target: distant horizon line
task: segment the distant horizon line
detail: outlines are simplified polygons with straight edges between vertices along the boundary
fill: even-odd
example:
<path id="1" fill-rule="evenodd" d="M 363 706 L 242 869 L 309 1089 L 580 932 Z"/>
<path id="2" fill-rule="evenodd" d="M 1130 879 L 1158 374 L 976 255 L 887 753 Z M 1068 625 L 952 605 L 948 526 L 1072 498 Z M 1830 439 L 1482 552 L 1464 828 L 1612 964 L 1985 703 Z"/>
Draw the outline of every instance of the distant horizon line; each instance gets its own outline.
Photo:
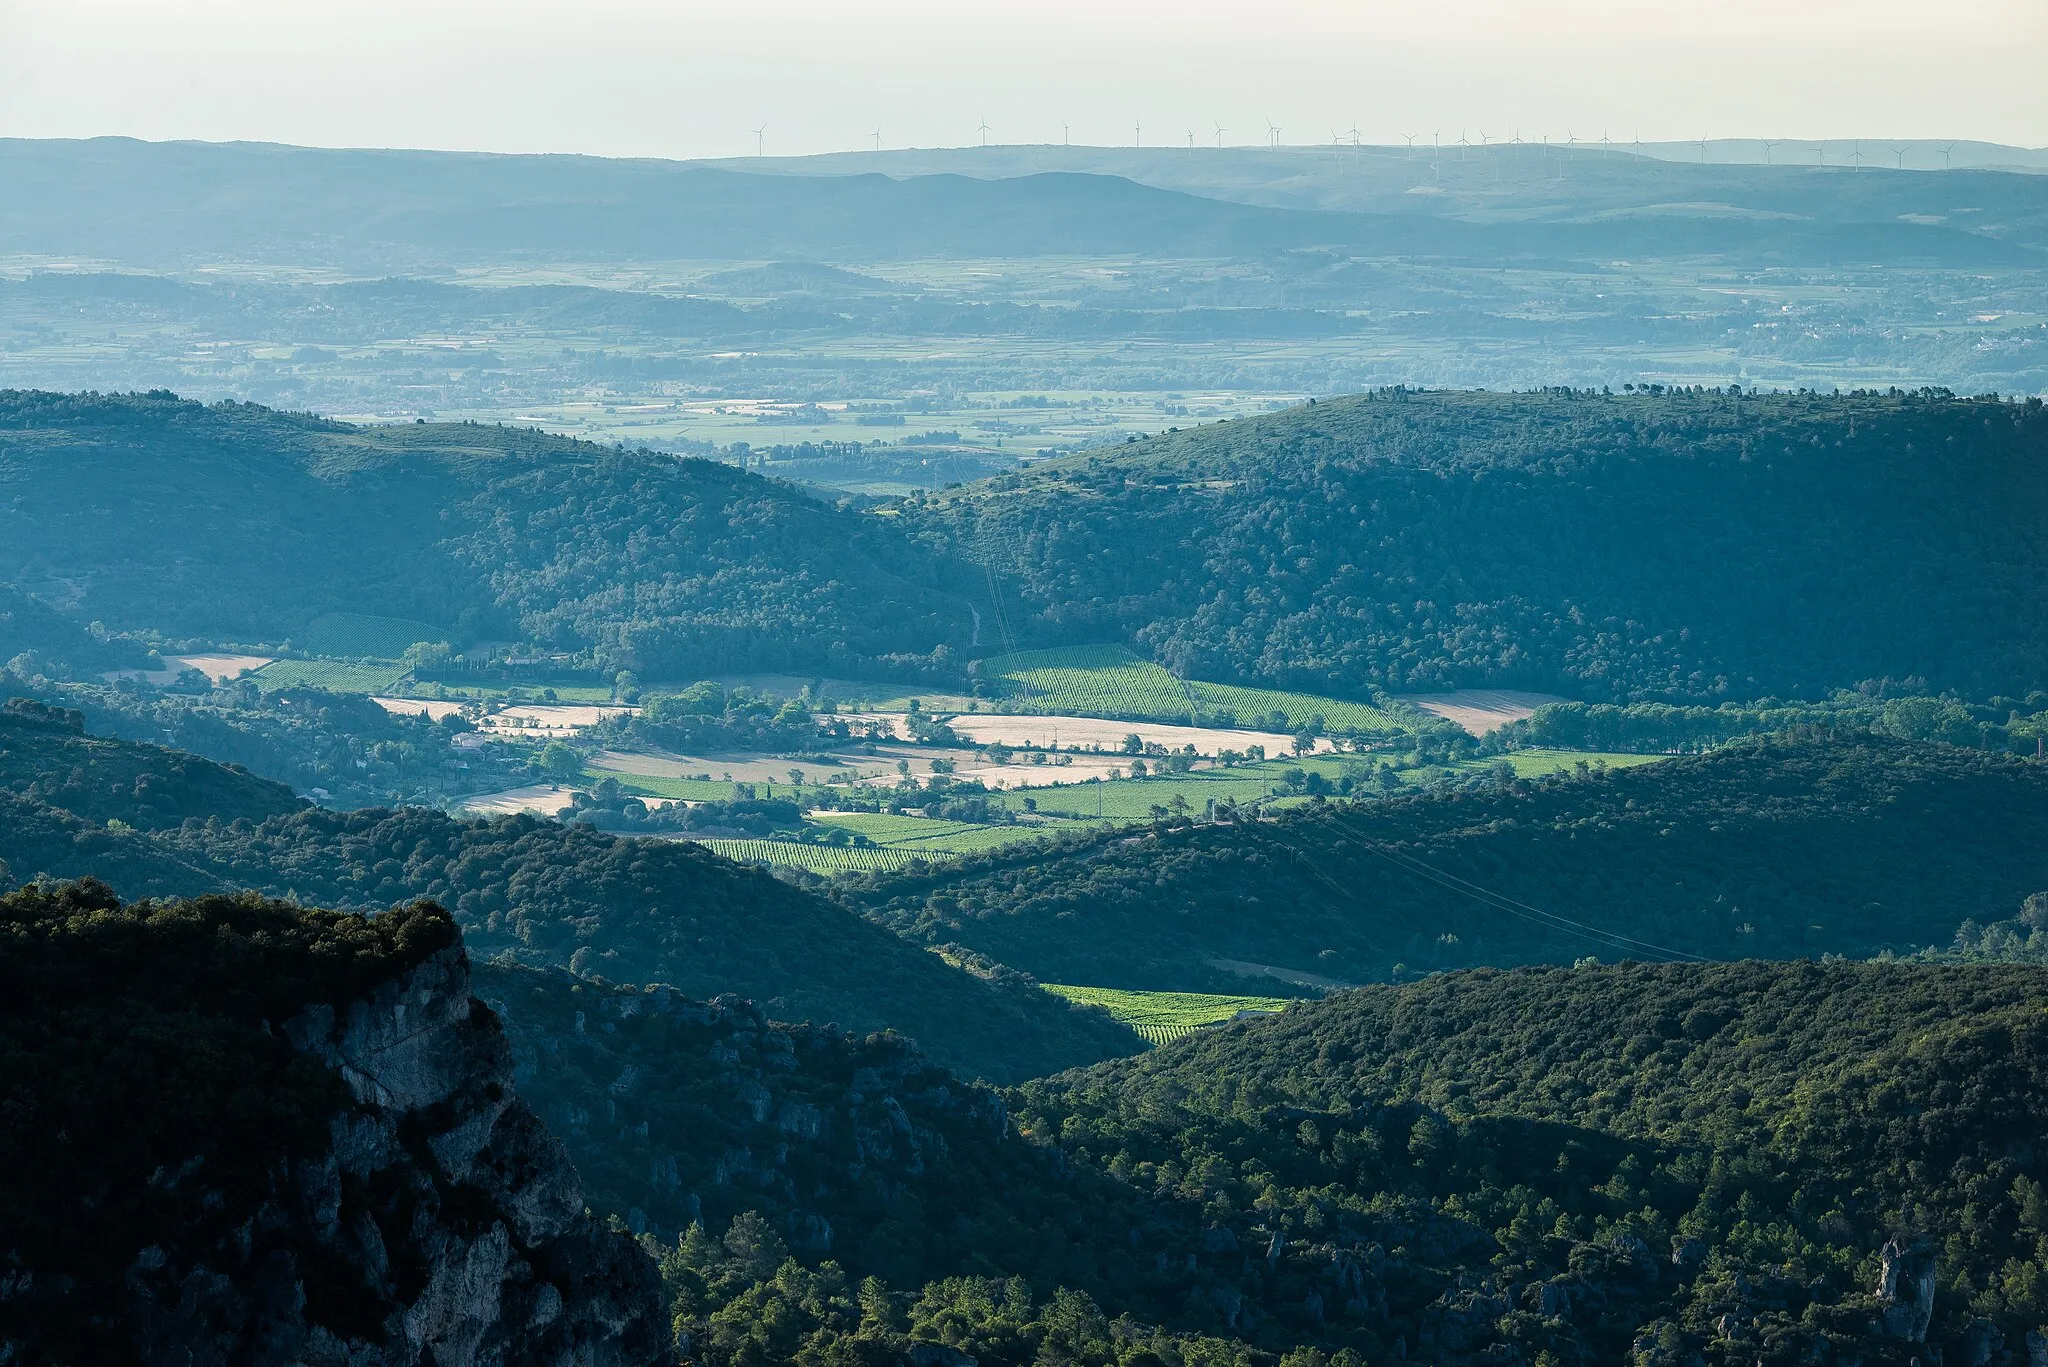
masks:
<path id="1" fill-rule="evenodd" d="M 869 158 L 913 154 L 1049 151 L 1184 154 L 1196 152 L 1265 152 L 1300 153 L 1355 152 L 1481 154 L 1508 151 L 1628 152 L 1637 149 L 1690 149 L 1741 146 L 1784 150 L 1786 155 L 1844 147 L 1877 164 L 1888 149 L 1977 149 L 2048 157 L 2048 147 L 1967 137 L 1887 136 L 1762 137 L 1749 135 L 1639 139 L 1530 136 L 1472 138 L 1468 128 L 1457 138 L 1431 141 L 1418 134 L 1415 141 L 1218 142 L 1198 138 L 1193 143 L 1001 142 L 830 148 L 795 152 L 736 152 L 701 154 L 622 153 L 539 149 L 518 150 L 390 144 L 302 143 L 260 138 L 146 137 L 118 132 L 69 137 L 43 137 L 0 134 L 0 143 L 64 143 L 129 142 L 148 146 L 257 147 L 307 151 L 407 153 L 453 156 L 559 158 L 680 163 L 794 161 L 822 158 Z"/>

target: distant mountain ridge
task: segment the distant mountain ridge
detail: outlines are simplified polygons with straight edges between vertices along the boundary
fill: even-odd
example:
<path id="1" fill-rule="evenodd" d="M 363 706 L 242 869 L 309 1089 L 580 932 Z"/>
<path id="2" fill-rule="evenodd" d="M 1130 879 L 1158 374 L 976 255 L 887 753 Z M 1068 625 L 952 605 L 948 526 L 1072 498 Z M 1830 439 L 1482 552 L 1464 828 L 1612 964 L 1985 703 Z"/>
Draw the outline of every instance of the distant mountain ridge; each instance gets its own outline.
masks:
<path id="1" fill-rule="evenodd" d="M 1560 215 L 1448 222 L 1407 189 L 1442 187 L 1419 177 L 1414 160 L 1383 162 L 1404 187 L 1364 212 L 1252 204 L 1141 184 L 1121 176 L 1044 170 L 991 180 L 949 172 L 896 180 L 884 175 L 771 175 L 736 166 L 577 157 L 288 147 L 268 144 L 147 143 L 109 137 L 80 142 L 0 140 L 0 179 L 19 191 L 0 212 L 0 251 L 88 256 L 162 267 L 224 259 L 317 263 L 378 271 L 536 257 L 653 260 L 878 260 L 922 256 L 1148 255 L 1158 257 L 1233 257 L 1333 245 L 1377 255 L 1481 260 L 1723 252 L 1789 263 L 1855 260 L 2006 264 L 2035 261 L 2033 249 L 2048 245 L 2048 181 L 1971 171 L 1969 198 L 1991 201 L 1990 232 L 1952 224 L 1956 184 L 1820 185 L 1821 203 L 1847 197 L 1812 223 L 1805 212 L 1773 223 L 1700 219 L 1643 227 Z M 1810 200 L 1814 186 L 1772 176 L 1765 198 Z M 1725 167 L 1721 179 L 1748 199 L 1756 177 Z M 1651 202 L 1722 197 L 1690 188 Z"/>

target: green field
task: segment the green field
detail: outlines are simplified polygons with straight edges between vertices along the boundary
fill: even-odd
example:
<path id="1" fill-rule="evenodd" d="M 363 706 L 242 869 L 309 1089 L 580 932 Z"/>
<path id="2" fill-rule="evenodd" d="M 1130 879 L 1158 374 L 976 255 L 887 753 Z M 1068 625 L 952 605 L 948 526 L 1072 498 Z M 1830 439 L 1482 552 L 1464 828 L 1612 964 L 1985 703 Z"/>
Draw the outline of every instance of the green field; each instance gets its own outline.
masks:
<path id="1" fill-rule="evenodd" d="M 1271 797 L 1288 804 L 1281 775 L 1291 768 L 1321 774 L 1333 784 L 1350 774 L 1355 783 L 1375 783 L 1379 763 L 1376 756 L 1320 756 L 1312 758 L 1276 760 L 1178 775 L 1004 791 L 990 797 L 1012 811 L 1034 810 L 1043 815 L 1123 821 L 1152 819 L 1157 806 L 1177 815 L 1174 799 L 1180 797 L 1190 815 L 1204 814 L 1210 802 L 1246 804 Z M 1418 787 L 1447 771 L 1459 777 L 1485 771 L 1504 760 L 1524 779 L 1572 769 L 1581 762 L 1617 769 L 1655 762 L 1663 756 L 1531 749 L 1443 766 L 1398 771 L 1403 787 Z M 1036 805 L 1025 809 L 1027 798 Z"/>
<path id="2" fill-rule="evenodd" d="M 1232 714 L 1240 726 L 1261 726 L 1275 712 L 1285 714 L 1288 730 L 1306 725 L 1312 717 L 1321 716 L 1327 728 L 1344 733 L 1405 730 L 1402 720 L 1368 704 L 1293 692 L 1181 680 L 1157 664 L 1143 660 L 1122 646 L 1083 646 L 1024 652 L 994 657 L 981 662 L 983 676 L 1003 689 L 1003 705 L 1017 712 L 1183 723 L 1225 712 Z"/>
<path id="3" fill-rule="evenodd" d="M 624 793 L 645 797 L 656 797 L 687 801 L 708 801 L 735 800 L 741 796 L 739 784 L 721 779 L 674 778 L 633 774 L 609 770 L 585 769 L 582 779 L 589 784 L 601 783 L 606 779 L 616 779 Z M 754 783 L 756 795 L 766 796 L 767 783 Z"/>
<path id="4" fill-rule="evenodd" d="M 262 691 L 269 692 L 289 688 L 317 688 L 338 692 L 370 694 L 388 694 L 396 689 L 409 672 L 405 665 L 396 663 L 351 664 L 337 661 L 284 659 L 276 661 L 250 675 Z"/>
<path id="5" fill-rule="evenodd" d="M 416 620 L 349 613 L 329 613 L 316 618 L 296 636 L 293 643 L 302 649 L 317 655 L 354 659 L 367 658 L 394 660 L 401 658 L 410 645 L 420 642 L 445 642 L 450 638 L 446 629 Z"/>
<path id="6" fill-rule="evenodd" d="M 935 852 L 929 856 L 895 848 L 835 846 L 786 841 L 751 839 L 709 839 L 698 842 L 721 856 L 738 862 L 774 864 L 800 868 L 823 875 L 894 870 L 925 858 L 942 859 L 951 856 Z"/>
<path id="7" fill-rule="evenodd" d="M 1154 1045 L 1165 1044 L 1205 1026 L 1233 1020 L 1241 1012 L 1271 1013 L 1285 1009 L 1292 999 L 1268 997 L 1137 991 L 1041 983 L 1043 989 L 1076 1002 L 1101 1007 Z"/>
<path id="8" fill-rule="evenodd" d="M 867 837 L 877 845 L 917 854 L 965 854 L 998 847 L 1045 834 L 1044 828 L 1030 825 L 986 825 L 883 813 L 812 811 L 807 817 L 813 823 L 836 827 Z"/>

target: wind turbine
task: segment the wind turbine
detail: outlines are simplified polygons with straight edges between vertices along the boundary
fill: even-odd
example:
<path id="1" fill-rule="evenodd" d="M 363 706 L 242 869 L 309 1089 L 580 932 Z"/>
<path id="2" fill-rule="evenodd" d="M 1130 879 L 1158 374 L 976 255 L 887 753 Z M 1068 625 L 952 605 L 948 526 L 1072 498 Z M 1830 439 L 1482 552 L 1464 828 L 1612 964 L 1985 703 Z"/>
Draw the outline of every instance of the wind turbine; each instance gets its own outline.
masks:
<path id="1" fill-rule="evenodd" d="M 1767 166 L 1772 164 L 1772 153 L 1774 148 L 1780 140 L 1761 140 L 1766 154 L 1766 160 Z"/>
<path id="2" fill-rule="evenodd" d="M 991 130 L 984 117 L 978 127 L 977 131 L 980 135 L 981 143 L 980 145 L 984 147 L 988 146 L 988 136 Z"/>
<path id="3" fill-rule="evenodd" d="M 1407 150 L 1412 154 L 1414 147 L 1415 139 L 1420 134 L 1404 134 L 1407 146 Z"/>
<path id="4" fill-rule="evenodd" d="M 763 158 L 764 154 L 765 140 L 764 142 L 765 124 L 751 131 L 757 139 L 757 159 Z"/>
<path id="5" fill-rule="evenodd" d="M 1897 162 L 1897 169 L 1903 170 L 1903 160 L 1909 149 L 1910 148 L 1895 146 L 1890 146 L 1888 149 L 1894 154 Z"/>
<path id="6" fill-rule="evenodd" d="M 1223 145 L 1223 137 L 1227 130 L 1222 124 L 1216 123 L 1215 128 L 1216 145 L 1220 149 Z"/>
<path id="7" fill-rule="evenodd" d="M 1470 145 L 1469 140 L 1461 129 L 1460 137 L 1457 141 L 1460 151 L 1460 160 L 1463 160 Z"/>
<path id="8" fill-rule="evenodd" d="M 1701 164 L 1706 164 L 1708 157 L 1708 139 L 1704 137 L 1696 141 L 1701 153 Z"/>
<path id="9" fill-rule="evenodd" d="M 1274 125 L 1269 119 L 1267 123 L 1267 128 L 1270 146 L 1277 149 L 1279 145 L 1279 136 L 1281 129 L 1278 125 Z"/>
<path id="10" fill-rule="evenodd" d="M 1070 136 L 1070 124 L 1063 122 L 1063 145 L 1071 145 Z"/>
<path id="11" fill-rule="evenodd" d="M 1611 141 L 1605 128 L 1603 128 L 1603 134 L 1600 142 L 1602 149 L 1603 157 L 1611 151 Z"/>
<path id="12" fill-rule="evenodd" d="M 1825 163 L 1826 144 L 1825 142 L 1816 146 L 1814 150 L 1818 153 L 1818 165 L 1824 167 Z"/>
<path id="13" fill-rule="evenodd" d="M 870 134 L 873 141 L 873 145 L 874 151 L 879 152 L 880 148 L 880 143 L 881 131 L 879 127 Z"/>
<path id="14" fill-rule="evenodd" d="M 1350 143 L 1354 148 L 1360 146 L 1360 139 L 1361 135 L 1354 118 L 1354 122 L 1349 131 Z"/>
<path id="15" fill-rule="evenodd" d="M 1942 148 L 1942 154 L 1944 158 L 1944 171 L 1951 169 L 1950 157 L 1953 149 L 1956 144 L 1954 141 Z"/>
<path id="16" fill-rule="evenodd" d="M 1567 158 L 1569 159 L 1574 151 L 1577 140 L 1575 135 L 1575 131 L 1568 127 L 1568 134 L 1566 148 Z"/>
<path id="17" fill-rule="evenodd" d="M 1187 130 L 1188 148 L 1192 151 L 1195 143 L 1195 131 L 1191 128 Z"/>
<path id="18" fill-rule="evenodd" d="M 1860 139 L 1855 141 L 1850 158 L 1856 170 L 1860 170 L 1865 156 L 1860 151 Z"/>

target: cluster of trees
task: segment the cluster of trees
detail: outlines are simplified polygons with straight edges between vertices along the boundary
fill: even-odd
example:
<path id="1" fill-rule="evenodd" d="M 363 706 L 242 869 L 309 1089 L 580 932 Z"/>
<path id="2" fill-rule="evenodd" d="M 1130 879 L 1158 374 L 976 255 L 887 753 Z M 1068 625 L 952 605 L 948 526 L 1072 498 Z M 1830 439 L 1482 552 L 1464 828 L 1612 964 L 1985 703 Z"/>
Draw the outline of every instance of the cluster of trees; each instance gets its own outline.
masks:
<path id="1" fill-rule="evenodd" d="M 1477 784 L 1435 787 L 1369 802 L 1313 804 L 1270 820 L 1164 821 L 1139 837 L 1125 830 L 985 853 L 846 885 L 838 895 L 900 933 L 931 942 L 960 943 L 1044 980 L 1159 990 L 1243 990 L 1243 973 L 1273 970 L 1297 981 L 1371 982 L 1472 965 L 1567 961 L 1584 954 L 1731 958 L 1908 952 L 1948 942 L 1965 918 L 1995 919 L 2048 883 L 2048 860 L 2031 834 L 2048 816 L 2048 770 L 2027 759 L 1849 731 L 1806 730 L 1611 772 L 1589 766 L 1537 780 L 1517 779 L 1505 764 Z"/>
<path id="2" fill-rule="evenodd" d="M 593 742 L 622 746 L 639 745 L 695 753 L 710 751 L 757 751 L 784 752 L 814 749 L 820 740 L 821 719 L 828 733 L 844 739 L 849 733 L 845 723 L 815 716 L 808 701 L 808 688 L 804 697 L 775 701 L 742 686 L 729 689 L 714 681 L 702 681 L 678 692 L 646 691 L 639 696 L 640 711 L 611 717 L 589 733 Z"/>
<path id="3" fill-rule="evenodd" d="M 107 635 L 103 623 L 97 632 L 12 585 L 0 581 L 0 667 L 24 676 L 43 673 L 59 676 L 80 675 L 147 666 L 147 653 L 136 643 Z"/>
<path id="4" fill-rule="evenodd" d="M 1804 726 L 1860 727 L 1904 739 L 2036 756 L 2048 731 L 2048 693 L 2032 692 L 2024 700 L 1993 696 L 1987 705 L 1970 704 L 1956 698 L 1929 696 L 1911 681 L 1898 688 L 1880 680 L 1855 691 L 1840 691 L 1817 703 L 1763 699 L 1746 704 L 1725 703 L 1715 707 L 1648 702 L 1617 704 L 1572 702 L 1545 704 L 1530 717 L 1506 724 L 1488 735 L 1480 749 L 1491 752 L 1534 746 L 1613 752 L 1666 753 L 1704 749 L 1737 737 Z"/>
<path id="5" fill-rule="evenodd" d="M 1383 392 L 1159 436 L 1109 453 L 1079 454 L 912 503 L 906 527 L 936 554 L 986 561 L 1012 599 L 1008 617 L 1049 642 L 1133 641 L 1185 678 L 1263 683 L 1356 696 L 1468 686 L 1536 688 L 1599 701 L 1724 701 L 1766 696 L 1818 696 L 1865 678 L 1917 676 L 1972 697 L 2025 692 L 2048 674 L 2048 636 L 2028 608 L 2048 586 L 2048 551 L 2039 532 L 2048 509 L 2048 416 L 2041 404 L 1921 393 L 1764 395 L 1710 390 L 1653 394 Z"/>

